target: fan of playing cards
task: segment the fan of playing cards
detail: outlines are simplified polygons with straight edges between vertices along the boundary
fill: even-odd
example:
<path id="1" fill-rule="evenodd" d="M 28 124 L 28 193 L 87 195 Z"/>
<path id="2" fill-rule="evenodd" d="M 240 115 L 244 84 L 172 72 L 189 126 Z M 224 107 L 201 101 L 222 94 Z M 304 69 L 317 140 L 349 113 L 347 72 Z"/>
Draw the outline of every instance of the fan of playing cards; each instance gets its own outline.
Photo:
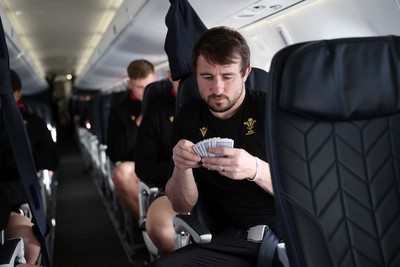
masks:
<path id="1" fill-rule="evenodd" d="M 193 146 L 193 150 L 201 157 L 222 157 L 225 155 L 215 154 L 211 154 L 213 153 L 208 152 L 210 148 L 215 147 L 224 147 L 233 148 L 234 144 L 234 140 L 227 138 L 213 137 L 215 138 L 211 138 L 203 140 L 197 143 Z"/>

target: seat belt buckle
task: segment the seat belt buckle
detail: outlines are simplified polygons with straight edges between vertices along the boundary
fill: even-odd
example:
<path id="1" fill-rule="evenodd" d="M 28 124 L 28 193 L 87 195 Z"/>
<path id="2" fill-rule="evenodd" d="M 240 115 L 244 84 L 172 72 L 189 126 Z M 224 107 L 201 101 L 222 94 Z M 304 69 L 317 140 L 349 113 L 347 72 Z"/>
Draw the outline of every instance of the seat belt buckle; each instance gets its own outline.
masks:
<path id="1" fill-rule="evenodd" d="M 269 229 L 268 225 L 258 225 L 252 227 L 247 230 L 247 240 L 250 241 L 257 243 L 261 243 L 265 234 Z"/>

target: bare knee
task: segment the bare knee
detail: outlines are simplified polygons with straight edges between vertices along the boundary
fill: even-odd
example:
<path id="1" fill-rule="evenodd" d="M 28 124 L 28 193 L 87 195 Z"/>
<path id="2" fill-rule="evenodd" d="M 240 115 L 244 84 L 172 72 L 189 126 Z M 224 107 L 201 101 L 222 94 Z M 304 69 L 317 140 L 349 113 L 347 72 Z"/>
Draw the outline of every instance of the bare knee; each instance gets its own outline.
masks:
<path id="1" fill-rule="evenodd" d="M 138 183 L 138 181 L 137 177 L 135 173 L 135 167 L 134 162 L 122 162 L 122 163 L 116 166 L 112 174 L 112 178 L 114 183 L 117 188 L 124 188 L 127 184 L 134 183 Z"/>
<path id="2" fill-rule="evenodd" d="M 34 264 L 36 263 L 39 257 L 41 250 L 41 248 L 39 242 L 35 239 L 29 239 L 31 240 L 26 240 L 26 242 L 24 242 L 25 250 L 25 256 L 27 263 Z"/>
<path id="3" fill-rule="evenodd" d="M 21 237 L 24 242 L 25 252 L 25 256 L 27 263 L 31 264 L 35 264 L 40 256 L 41 246 L 32 229 L 33 224 L 29 218 L 13 212 L 10 216 L 8 224 L 5 230 L 5 238 L 7 239 L 15 237 Z"/>
<path id="4" fill-rule="evenodd" d="M 150 238 L 153 242 L 156 247 L 160 250 L 162 254 L 168 254 L 174 250 L 174 245 L 173 241 L 174 237 L 174 232 L 172 219 L 176 214 L 173 210 L 171 204 L 166 196 L 158 198 L 150 205 L 147 215 L 146 226 L 146 230 Z"/>
<path id="5" fill-rule="evenodd" d="M 113 172 L 112 176 L 115 187 L 116 194 L 121 202 L 132 214 L 137 221 L 139 215 L 138 192 L 138 179 L 135 172 L 135 166 L 134 162 L 124 162 L 118 165 L 117 165 Z"/>

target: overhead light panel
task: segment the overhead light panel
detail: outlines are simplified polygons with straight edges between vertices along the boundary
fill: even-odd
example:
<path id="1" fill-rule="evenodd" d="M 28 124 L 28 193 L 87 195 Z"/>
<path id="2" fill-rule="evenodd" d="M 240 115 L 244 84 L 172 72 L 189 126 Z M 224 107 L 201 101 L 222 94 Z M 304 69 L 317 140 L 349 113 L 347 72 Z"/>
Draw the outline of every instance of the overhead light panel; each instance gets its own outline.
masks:
<path id="1" fill-rule="evenodd" d="M 19 51 L 19 55 L 27 57 L 32 62 L 30 63 L 34 65 L 34 68 L 38 73 L 41 77 L 44 77 L 44 72 L 43 67 L 38 59 L 37 55 L 34 51 L 33 47 L 19 23 L 17 16 L 21 15 L 21 12 L 17 10 L 13 10 L 10 5 L 9 0 L 3 0 L 4 6 L 6 10 L 8 19 L 10 20 L 11 24 L 13 27 L 13 32 L 17 35 L 22 45 L 24 47 L 19 49 L 24 49 L 24 51 Z"/>
<path id="2" fill-rule="evenodd" d="M 284 11 L 295 5 L 305 2 L 310 2 L 316 0 L 259 0 L 255 1 L 252 1 L 252 3 L 237 11 L 231 15 L 223 19 L 216 24 L 219 25 L 230 25 L 233 27 L 238 29 L 254 23 L 256 22 Z"/>
<path id="3" fill-rule="evenodd" d="M 115 16 L 120 7 L 124 0 L 110 0 L 107 8 L 101 17 L 100 22 L 97 28 L 86 46 L 87 47 L 83 53 L 81 59 L 76 68 L 75 74 L 78 76 L 81 74 L 88 62 L 91 57 L 92 56 L 107 30 Z"/>

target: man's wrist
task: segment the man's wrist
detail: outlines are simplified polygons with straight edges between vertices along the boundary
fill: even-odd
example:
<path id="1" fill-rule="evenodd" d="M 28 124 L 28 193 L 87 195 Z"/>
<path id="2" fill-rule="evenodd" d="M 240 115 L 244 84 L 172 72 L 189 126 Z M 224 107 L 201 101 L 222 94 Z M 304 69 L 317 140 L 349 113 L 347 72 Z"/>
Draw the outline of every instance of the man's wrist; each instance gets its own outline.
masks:
<path id="1" fill-rule="evenodd" d="M 248 181 L 254 182 L 260 179 L 261 175 L 261 162 L 259 158 L 257 157 L 255 157 L 256 161 L 256 172 L 254 178 L 250 179 L 252 178 L 247 178 Z"/>

